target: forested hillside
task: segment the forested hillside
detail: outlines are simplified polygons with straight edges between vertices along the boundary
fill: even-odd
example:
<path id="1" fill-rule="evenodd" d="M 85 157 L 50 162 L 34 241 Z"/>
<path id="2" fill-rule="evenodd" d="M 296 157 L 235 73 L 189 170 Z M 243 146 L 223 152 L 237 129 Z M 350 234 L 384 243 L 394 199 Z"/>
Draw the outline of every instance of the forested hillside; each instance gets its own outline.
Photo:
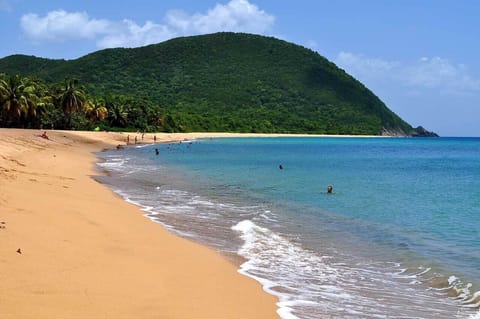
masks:
<path id="1" fill-rule="evenodd" d="M 0 60 L 0 72 L 10 76 L 17 74 L 38 80 L 47 85 L 61 82 L 67 79 L 77 79 L 85 88 L 86 94 L 104 102 L 109 111 L 103 121 L 104 126 L 121 126 L 140 129 L 156 129 L 174 131 L 214 131 L 347 134 L 369 134 L 378 135 L 386 131 L 397 134 L 414 134 L 412 127 L 389 110 L 382 101 L 358 81 L 315 52 L 300 46 L 273 38 L 249 34 L 227 33 L 178 38 L 145 47 L 129 49 L 120 48 L 101 50 L 74 60 L 52 60 L 20 55 L 9 56 Z M 108 100 L 115 101 L 117 109 L 125 101 L 145 110 L 130 115 L 130 123 L 113 123 Z M 137 120 L 135 116 L 150 116 L 155 113 L 155 119 Z M 121 112 L 127 118 L 133 107 L 125 107 Z"/>

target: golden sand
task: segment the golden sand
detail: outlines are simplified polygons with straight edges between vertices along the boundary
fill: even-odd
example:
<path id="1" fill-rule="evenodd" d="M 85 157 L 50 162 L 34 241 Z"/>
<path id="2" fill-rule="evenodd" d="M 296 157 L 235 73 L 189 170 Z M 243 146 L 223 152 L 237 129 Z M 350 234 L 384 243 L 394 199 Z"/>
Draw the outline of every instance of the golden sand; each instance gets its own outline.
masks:
<path id="1" fill-rule="evenodd" d="M 125 143 L 127 133 L 46 131 L 50 140 L 39 137 L 42 131 L 28 130 L 0 129 L 0 319 L 55 318 L 223 318 L 276 318 L 276 299 L 263 291 L 259 283 L 238 273 L 236 267 L 212 250 L 173 235 L 143 216 L 139 208 L 124 201 L 107 188 L 93 180 L 95 158 L 92 152 Z M 219 136 L 216 134 L 157 134 L 157 141 L 178 140 L 199 137 Z M 153 134 L 145 134 L 145 142 L 153 142 Z M 135 135 L 130 133 L 131 142 Z M 140 143 L 141 135 L 137 134 Z"/>

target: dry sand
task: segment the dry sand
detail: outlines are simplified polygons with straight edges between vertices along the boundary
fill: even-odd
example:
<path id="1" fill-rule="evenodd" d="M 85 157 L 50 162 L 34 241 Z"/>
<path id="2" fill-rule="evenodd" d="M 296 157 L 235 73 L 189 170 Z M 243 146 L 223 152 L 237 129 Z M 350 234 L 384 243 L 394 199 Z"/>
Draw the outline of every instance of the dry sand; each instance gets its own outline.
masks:
<path id="1" fill-rule="evenodd" d="M 170 234 L 160 226 L 143 217 L 138 207 L 129 204 L 118 197 L 107 188 L 93 180 L 95 158 L 91 152 L 125 143 L 126 133 L 46 131 L 51 140 L 40 138 L 41 131 L 0 129 L 0 315 L 1 319 L 82 318 L 276 318 L 276 299 L 263 291 L 259 283 L 238 273 L 236 267 L 212 250 Z M 180 135 L 157 134 L 157 141 L 180 140 L 201 136 L 218 136 L 218 134 Z M 153 141 L 153 135 L 146 134 L 145 142 Z M 140 143 L 142 135 L 137 135 Z"/>

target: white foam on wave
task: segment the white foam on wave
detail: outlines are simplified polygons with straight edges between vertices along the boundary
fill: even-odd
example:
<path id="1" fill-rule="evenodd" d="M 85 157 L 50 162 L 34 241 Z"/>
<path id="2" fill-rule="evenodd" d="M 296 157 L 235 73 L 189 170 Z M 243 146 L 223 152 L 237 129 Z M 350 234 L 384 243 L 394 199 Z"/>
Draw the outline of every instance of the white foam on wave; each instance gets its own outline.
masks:
<path id="1" fill-rule="evenodd" d="M 480 311 L 476 314 L 471 315 L 468 319 L 480 319 Z"/>
<path id="2" fill-rule="evenodd" d="M 135 145 L 135 148 L 140 148 L 138 149 L 148 147 L 153 145 L 155 144 L 151 144 L 151 143 L 149 144 L 139 144 Z"/>
<path id="3" fill-rule="evenodd" d="M 456 276 L 451 276 L 448 278 L 448 282 L 450 286 L 451 285 L 455 283 L 458 279 Z"/>
<path id="4" fill-rule="evenodd" d="M 248 261 L 241 265 L 239 272 L 255 279 L 263 285 L 265 291 L 278 297 L 280 302 L 276 303 L 279 307 L 278 313 L 281 318 L 286 319 L 294 319 L 299 318 L 293 314 L 293 307 L 301 305 L 316 305 L 316 302 L 305 297 L 297 285 L 298 277 L 292 275 L 292 269 L 302 269 L 303 272 L 315 272 L 317 277 L 322 276 L 334 281 L 337 274 L 333 268 L 329 267 L 322 262 L 322 258 L 308 252 L 286 239 L 264 227 L 260 227 L 250 220 L 244 220 L 233 226 L 232 230 L 239 232 L 241 237 L 244 241 L 244 245 L 239 249 L 238 253 Z M 345 296 L 345 298 L 350 298 L 349 294 L 338 287 L 335 287 L 335 294 Z M 282 283 L 275 281 L 281 278 Z M 317 273 L 318 268 L 323 270 Z M 323 287 L 328 290 L 327 286 Z"/>
<path id="5" fill-rule="evenodd" d="M 444 288 L 436 289 L 439 290 L 449 290 L 454 289 L 456 296 L 452 299 L 458 300 L 463 307 L 470 308 L 480 308 L 480 291 L 472 291 L 472 287 L 473 287 L 472 283 L 464 283 L 457 277 L 452 275 L 448 279 L 448 286 Z"/>
<path id="6" fill-rule="evenodd" d="M 154 208 L 152 207 L 146 206 L 139 202 L 131 199 L 127 194 L 120 190 L 114 190 L 114 192 L 118 194 L 120 196 L 127 202 L 134 205 L 138 206 L 142 210 L 150 210 Z"/>
<path id="7" fill-rule="evenodd" d="M 127 159 L 115 158 L 111 158 L 104 162 L 101 162 L 95 163 L 99 166 L 105 168 L 120 168 L 124 166 L 127 162 Z"/>
<path id="8" fill-rule="evenodd" d="M 464 305 L 474 308 L 479 308 L 480 306 L 480 291 L 476 291 L 469 299 L 463 301 Z"/>
<path id="9" fill-rule="evenodd" d="M 168 224 L 157 218 L 156 208 L 152 206 L 145 205 L 138 201 L 131 199 L 127 194 L 120 190 L 113 190 L 127 202 L 131 204 L 135 205 L 139 207 L 141 211 L 145 212 L 143 216 L 158 224 L 162 225 L 166 229 L 171 232 L 185 238 L 197 238 L 194 234 L 188 232 L 184 232 L 178 229 L 172 225 Z M 181 211 L 186 208 L 191 208 L 189 207 L 177 207 L 179 211 Z M 169 213 L 179 213 L 176 211 L 166 211 Z M 174 193 L 176 191 L 171 191 Z"/>
<path id="10" fill-rule="evenodd" d="M 412 275 L 405 272 L 398 263 L 378 263 L 374 261 L 366 263 L 353 261 L 337 263 L 333 256 L 325 256 L 301 247 L 295 240 L 258 225 L 251 220 L 243 220 L 232 227 L 244 242 L 237 253 L 248 260 L 240 267 L 239 272 L 255 279 L 261 283 L 265 291 L 278 297 L 279 316 L 284 319 L 309 318 L 323 318 L 323 314 L 328 313 L 343 318 L 383 318 L 387 316 L 407 318 L 424 318 L 428 317 L 447 318 L 455 306 L 452 301 L 450 309 L 440 307 L 445 301 L 419 287 L 408 284 L 408 279 L 415 279 L 432 271 L 429 267 L 420 268 L 418 272 Z M 461 312 L 448 318 L 463 318 Z M 449 278 L 454 285 L 455 278 Z M 407 309 L 400 305 L 409 305 Z M 388 272 L 385 267 L 390 267 Z"/>

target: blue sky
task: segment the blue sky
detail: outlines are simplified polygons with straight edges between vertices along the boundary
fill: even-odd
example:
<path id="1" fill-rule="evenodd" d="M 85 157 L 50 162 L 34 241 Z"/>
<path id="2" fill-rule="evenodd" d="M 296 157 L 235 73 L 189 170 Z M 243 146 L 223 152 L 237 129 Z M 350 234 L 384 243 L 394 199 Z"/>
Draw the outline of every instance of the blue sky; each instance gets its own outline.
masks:
<path id="1" fill-rule="evenodd" d="M 61 1 L 57 0 L 0 0 L 0 23 L 2 34 L 0 57 L 18 53 L 43 57 L 73 59 L 97 50 L 109 47 L 132 47 L 161 42 L 173 37 L 226 31 L 247 32 L 274 36 L 315 50 L 361 81 L 386 103 L 390 109 L 414 126 L 421 125 L 444 136 L 480 136 L 480 21 L 480 1 L 472 0 L 299 0 L 294 1 L 256 0 L 174 0 L 138 0 L 134 1 L 108 0 Z"/>

